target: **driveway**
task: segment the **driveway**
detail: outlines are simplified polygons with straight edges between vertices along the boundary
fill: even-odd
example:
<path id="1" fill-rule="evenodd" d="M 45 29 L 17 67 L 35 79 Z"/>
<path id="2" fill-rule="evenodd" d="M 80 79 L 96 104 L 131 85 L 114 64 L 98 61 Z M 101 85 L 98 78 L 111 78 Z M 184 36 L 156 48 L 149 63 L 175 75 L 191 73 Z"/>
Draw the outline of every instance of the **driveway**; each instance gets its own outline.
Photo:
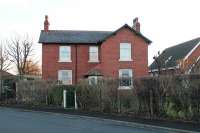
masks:
<path id="1" fill-rule="evenodd" d="M 140 128 L 124 125 L 126 124 L 121 124 L 118 122 L 108 120 L 104 120 L 92 118 L 81 117 L 77 116 L 65 115 L 61 114 L 49 113 L 34 112 L 24 111 L 13 109 L 4 108 L 0 108 L 0 133 L 166 133 L 166 131 L 158 131 L 150 129 Z"/>

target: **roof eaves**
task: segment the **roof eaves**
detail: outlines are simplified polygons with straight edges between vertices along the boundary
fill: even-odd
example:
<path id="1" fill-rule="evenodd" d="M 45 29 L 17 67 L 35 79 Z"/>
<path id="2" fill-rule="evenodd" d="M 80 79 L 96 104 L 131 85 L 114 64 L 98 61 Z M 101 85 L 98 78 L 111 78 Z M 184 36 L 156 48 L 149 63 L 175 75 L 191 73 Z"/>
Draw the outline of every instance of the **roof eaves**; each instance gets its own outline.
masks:
<path id="1" fill-rule="evenodd" d="M 62 45 L 66 44 L 64 45 L 69 44 L 69 45 L 80 44 L 84 44 L 93 45 L 97 45 L 100 43 L 96 42 L 89 42 L 87 43 L 83 42 L 85 43 L 81 42 L 65 42 L 67 43 L 63 42 L 38 42 L 40 43 L 47 44 L 45 45 L 58 44 L 64 44 Z"/>
<path id="2" fill-rule="evenodd" d="M 177 66 L 165 68 L 161 68 L 162 72 L 164 70 L 168 70 L 179 69 L 180 68 L 179 65 L 175 65 Z M 157 72 L 159 70 L 157 69 L 153 69 L 149 70 L 149 72 Z"/>
<path id="3" fill-rule="evenodd" d="M 184 57 L 184 61 L 197 49 L 200 45 L 200 40 L 191 51 Z"/>
<path id="4" fill-rule="evenodd" d="M 149 44 L 150 44 L 153 42 L 147 38 L 139 32 L 136 31 L 127 24 L 126 24 L 124 25 L 109 35 L 102 40 L 101 43 L 102 43 L 112 36 L 116 35 L 118 31 L 119 31 L 123 28 L 127 28 L 133 32 L 137 35 L 141 37 Z"/>
<path id="5" fill-rule="evenodd" d="M 59 44 L 57 43 L 62 44 L 78 44 L 76 43 L 83 44 L 100 44 L 102 41 L 102 39 L 85 42 L 85 41 L 81 42 L 77 42 L 75 41 L 71 42 L 67 41 L 69 42 L 57 41 L 46 41 L 41 37 L 45 35 L 43 34 L 47 34 L 48 36 L 48 33 L 55 32 L 61 32 L 70 31 L 74 31 L 72 30 L 51 30 L 46 32 L 43 30 L 41 30 L 40 35 L 38 42 L 38 43 L 49 44 L 56 44 L 54 43 Z M 103 33 L 108 32 L 105 34 L 111 35 L 109 34 L 113 32 L 109 31 L 75 31 L 78 32 L 96 32 Z"/>
<path id="6" fill-rule="evenodd" d="M 137 35 L 141 36 L 148 44 L 151 44 L 153 42 L 147 38 L 142 34 L 139 32 L 138 32 L 132 28 L 128 25 L 126 23 L 126 27 L 130 29 L 132 31 Z"/>

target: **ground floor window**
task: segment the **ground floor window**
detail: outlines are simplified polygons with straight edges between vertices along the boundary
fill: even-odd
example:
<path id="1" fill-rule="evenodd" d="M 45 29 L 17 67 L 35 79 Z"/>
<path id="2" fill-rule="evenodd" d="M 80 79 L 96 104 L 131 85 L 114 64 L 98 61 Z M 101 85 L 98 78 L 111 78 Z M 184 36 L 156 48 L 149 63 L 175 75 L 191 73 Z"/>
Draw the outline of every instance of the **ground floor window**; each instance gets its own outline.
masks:
<path id="1" fill-rule="evenodd" d="M 120 69 L 119 72 L 119 86 L 122 87 L 129 87 L 133 86 L 133 74 L 132 69 Z"/>
<path id="2" fill-rule="evenodd" d="M 103 77 L 98 75 L 99 76 L 88 76 L 88 81 L 89 85 L 98 85 L 96 84 L 100 83 L 100 80 L 101 82 Z"/>
<path id="3" fill-rule="evenodd" d="M 58 80 L 62 82 L 62 84 L 69 85 L 73 84 L 72 83 L 72 70 L 59 70 L 58 73 Z"/>
<path id="4" fill-rule="evenodd" d="M 98 82 L 97 76 L 89 76 L 88 79 L 89 85 L 96 85 Z"/>

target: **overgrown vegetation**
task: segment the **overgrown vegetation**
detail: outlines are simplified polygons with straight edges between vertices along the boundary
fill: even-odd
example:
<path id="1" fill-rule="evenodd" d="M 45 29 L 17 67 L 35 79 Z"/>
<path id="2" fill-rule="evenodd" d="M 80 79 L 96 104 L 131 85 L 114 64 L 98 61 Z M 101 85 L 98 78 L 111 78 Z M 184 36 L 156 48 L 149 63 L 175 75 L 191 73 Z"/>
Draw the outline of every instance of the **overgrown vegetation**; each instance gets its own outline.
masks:
<path id="1" fill-rule="evenodd" d="M 63 100 L 63 90 L 66 89 L 68 93 L 68 99 L 67 100 L 69 104 L 74 103 L 74 91 L 76 87 L 77 86 L 67 85 L 62 85 L 58 83 L 60 82 L 52 81 L 35 80 L 25 81 L 21 80 L 17 82 L 16 97 L 18 103 L 28 104 L 37 105 L 50 105 L 59 106 L 61 107 Z"/>
<path id="2" fill-rule="evenodd" d="M 134 79 L 134 85 L 133 89 L 123 90 L 118 88 L 118 80 L 110 79 L 102 79 L 98 81 L 98 84 L 94 85 L 89 85 L 87 80 L 80 81 L 78 85 L 74 86 L 69 86 L 59 85 L 55 82 L 39 81 L 30 81 L 22 85 L 25 87 L 18 86 L 19 90 L 17 92 L 17 98 L 22 101 L 31 103 L 40 104 L 45 104 L 50 105 L 61 106 L 63 101 L 63 89 L 68 90 L 69 97 L 73 97 L 75 90 L 77 95 L 77 101 L 79 110 L 100 112 L 107 113 L 117 113 L 131 116 L 132 117 L 142 117 L 155 119 L 172 119 L 196 121 L 200 122 L 200 75 L 183 75 L 171 76 L 166 76 L 150 77 L 139 79 Z M 69 102 L 74 103 L 73 98 L 70 100 L 66 100 Z M 36 83 L 29 83 L 34 82 Z"/>
<path id="3" fill-rule="evenodd" d="M 138 92 L 136 93 L 140 103 L 140 106 L 143 106 L 143 108 L 139 108 L 140 112 L 144 112 L 144 114 L 150 117 L 165 117 L 174 119 L 193 120 L 198 120 L 199 122 L 200 110 L 200 76 L 198 75 L 179 75 L 177 76 L 162 76 L 151 78 L 146 78 L 138 80 L 136 80 L 135 85 L 135 90 Z"/>
<path id="4" fill-rule="evenodd" d="M 48 96 L 51 92 L 54 87 L 55 85 L 56 87 L 57 82 L 53 81 L 39 81 L 35 80 L 25 81 L 21 80 L 17 82 L 16 89 L 16 99 L 18 103 L 35 104 L 48 104 Z"/>
<path id="5" fill-rule="evenodd" d="M 134 79 L 134 88 L 130 90 L 118 90 L 118 81 L 110 79 L 103 79 L 96 85 L 91 86 L 87 84 L 87 81 L 82 81 L 79 85 L 79 90 L 77 90 L 79 107 L 80 109 L 90 111 L 98 111 L 110 113 L 121 113 L 130 115 L 135 117 L 156 118 L 167 118 L 172 119 L 191 120 L 200 121 L 200 75 L 183 75 L 171 76 L 167 76 L 151 77 L 139 79 Z"/>
<path id="6" fill-rule="evenodd" d="M 76 86 L 68 85 L 56 85 L 54 86 L 50 89 L 50 90 L 47 95 L 48 95 L 47 104 L 50 105 L 54 105 L 61 106 L 63 101 L 63 90 L 66 89 L 67 91 L 68 100 L 67 98 L 68 105 L 70 104 L 74 104 L 74 91 L 76 88 Z"/>

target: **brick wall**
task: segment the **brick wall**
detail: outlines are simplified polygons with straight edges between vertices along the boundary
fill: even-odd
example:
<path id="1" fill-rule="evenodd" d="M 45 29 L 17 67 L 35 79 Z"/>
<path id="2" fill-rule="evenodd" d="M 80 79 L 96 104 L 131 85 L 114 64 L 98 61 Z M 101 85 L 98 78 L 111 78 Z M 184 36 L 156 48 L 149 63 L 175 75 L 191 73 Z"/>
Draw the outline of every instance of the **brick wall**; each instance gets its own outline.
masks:
<path id="1" fill-rule="evenodd" d="M 71 47 L 71 56 L 72 62 L 59 62 L 59 44 L 44 44 L 46 45 L 42 45 L 42 78 L 45 79 L 50 79 L 57 80 L 58 78 L 58 70 L 67 69 L 72 70 L 73 85 L 78 79 L 83 78 L 83 75 L 87 73 L 90 69 L 95 67 L 95 66 L 99 64 L 100 63 L 88 63 L 89 55 L 88 53 L 89 49 L 89 45 L 82 44 L 70 45 Z M 76 57 L 76 47 L 77 49 L 77 58 Z M 76 77 L 75 75 L 77 72 L 77 79 L 74 78 Z M 77 65 L 76 67 L 76 61 L 77 62 Z"/>
<path id="2" fill-rule="evenodd" d="M 185 63 L 186 61 L 185 66 L 185 70 L 187 70 L 191 69 L 191 66 L 196 63 L 197 60 L 200 55 L 200 46 L 199 46 L 190 54 L 192 55 L 188 55 L 190 56 L 186 59 Z"/>
<path id="3" fill-rule="evenodd" d="M 125 28 L 124 28 L 115 35 L 111 37 L 106 41 L 102 44 L 101 49 L 102 61 L 101 66 L 103 73 L 107 76 L 111 76 L 118 77 L 118 70 L 120 69 L 124 69 L 129 68 L 133 69 L 133 72 L 135 77 L 139 77 L 144 76 L 148 74 L 148 46 L 144 40 L 140 37 L 135 34 L 129 30 Z M 120 43 L 124 43 L 122 42 L 127 42 L 132 44 L 132 57 L 133 61 L 119 61 L 120 51 Z"/>
<path id="4" fill-rule="evenodd" d="M 95 68 L 99 68 L 105 76 L 111 76 L 117 78 L 118 76 L 118 70 L 124 68 L 129 69 L 129 68 L 133 69 L 134 75 L 135 77 L 139 77 L 144 76 L 148 74 L 148 46 L 146 42 L 140 37 L 126 28 L 123 28 L 114 35 L 108 39 L 99 47 L 99 51 L 100 61 L 99 63 L 90 63 L 88 62 L 89 56 L 89 46 L 91 45 L 81 44 L 71 45 L 71 48 L 72 62 L 68 63 L 64 63 L 58 62 L 59 58 L 59 48 L 60 44 L 43 44 L 42 47 L 42 78 L 45 79 L 50 79 L 57 80 L 58 76 L 58 70 L 64 69 L 68 69 L 72 70 L 73 76 L 73 84 L 78 80 L 83 77 L 83 75 L 87 73 L 90 69 Z M 119 62 L 119 57 L 120 43 L 122 43 L 123 42 L 128 42 L 132 44 L 132 57 L 133 61 L 129 62 Z M 76 47 L 77 49 L 77 61 L 76 60 Z M 77 72 L 77 79 L 75 79 L 75 75 Z M 77 65 L 76 67 L 76 61 Z"/>
<path id="5" fill-rule="evenodd" d="M 200 55 L 200 44 L 192 53 L 188 58 L 187 60 L 189 60 L 188 63 L 192 63 L 193 64 Z"/>

